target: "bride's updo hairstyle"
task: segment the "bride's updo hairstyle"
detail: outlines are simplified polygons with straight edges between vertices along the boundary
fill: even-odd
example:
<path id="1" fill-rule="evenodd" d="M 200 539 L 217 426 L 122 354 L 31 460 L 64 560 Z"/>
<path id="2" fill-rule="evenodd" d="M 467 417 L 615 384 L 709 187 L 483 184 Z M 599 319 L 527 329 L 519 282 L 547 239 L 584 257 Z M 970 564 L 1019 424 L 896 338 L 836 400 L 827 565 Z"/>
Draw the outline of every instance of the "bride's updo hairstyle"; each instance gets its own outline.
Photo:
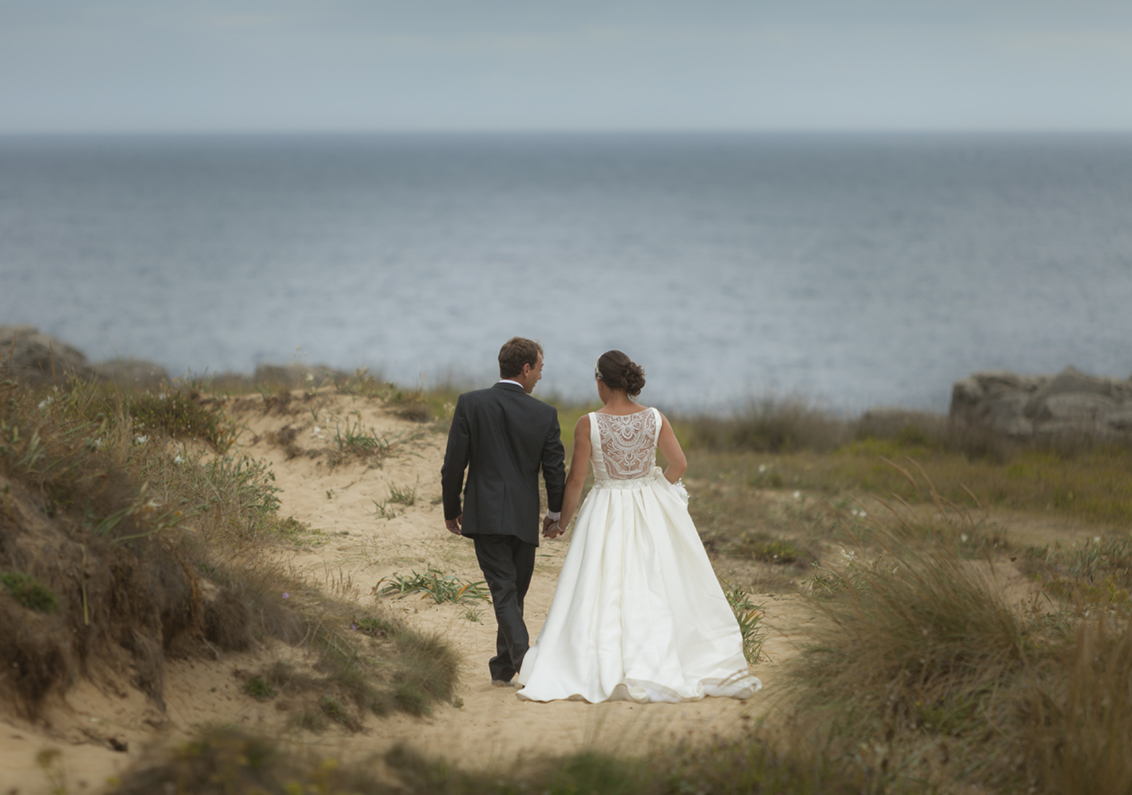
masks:
<path id="1" fill-rule="evenodd" d="M 617 350 L 612 350 L 603 354 L 598 360 L 594 375 L 608 387 L 615 390 L 624 390 L 630 398 L 639 395 L 645 384 L 645 371 L 622 352 Z"/>

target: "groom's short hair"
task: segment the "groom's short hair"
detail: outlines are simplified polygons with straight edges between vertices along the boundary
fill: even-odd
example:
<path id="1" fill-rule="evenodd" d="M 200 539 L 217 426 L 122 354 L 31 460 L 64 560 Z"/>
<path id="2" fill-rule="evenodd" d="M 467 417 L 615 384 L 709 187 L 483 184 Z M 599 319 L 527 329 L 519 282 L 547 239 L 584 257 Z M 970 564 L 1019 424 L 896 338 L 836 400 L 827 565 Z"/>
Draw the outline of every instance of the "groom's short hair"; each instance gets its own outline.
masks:
<path id="1" fill-rule="evenodd" d="M 530 364 L 532 368 L 537 365 L 538 356 L 543 353 L 541 345 L 535 341 L 520 337 L 513 337 L 504 344 L 500 350 L 498 358 L 501 378 L 509 378 L 522 374 L 523 364 Z"/>

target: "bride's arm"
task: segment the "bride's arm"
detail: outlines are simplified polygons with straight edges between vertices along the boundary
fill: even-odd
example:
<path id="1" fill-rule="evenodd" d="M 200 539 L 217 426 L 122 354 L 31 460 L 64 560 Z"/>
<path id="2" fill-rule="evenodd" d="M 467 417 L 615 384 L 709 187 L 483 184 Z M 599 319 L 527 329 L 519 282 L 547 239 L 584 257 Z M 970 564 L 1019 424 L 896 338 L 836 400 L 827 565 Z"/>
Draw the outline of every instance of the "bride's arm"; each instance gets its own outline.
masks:
<path id="1" fill-rule="evenodd" d="M 583 415 L 578 421 L 574 430 L 574 443 L 569 472 L 566 479 L 562 510 L 558 526 L 564 530 L 568 525 L 578 504 L 589 466 L 591 449 L 590 436 L 590 423 L 588 415 Z"/>
<path id="2" fill-rule="evenodd" d="M 686 471 L 687 467 L 686 458 L 667 418 L 662 413 L 662 426 L 657 445 L 667 461 L 668 465 L 664 472 L 665 479 L 672 483 L 676 483 Z"/>

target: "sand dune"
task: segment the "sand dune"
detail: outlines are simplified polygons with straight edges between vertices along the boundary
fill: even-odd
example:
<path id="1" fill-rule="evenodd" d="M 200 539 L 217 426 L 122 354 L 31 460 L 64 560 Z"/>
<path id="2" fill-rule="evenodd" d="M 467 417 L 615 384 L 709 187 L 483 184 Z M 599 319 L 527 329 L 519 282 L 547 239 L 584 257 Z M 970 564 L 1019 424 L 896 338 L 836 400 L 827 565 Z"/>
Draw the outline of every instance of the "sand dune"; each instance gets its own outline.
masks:
<path id="1" fill-rule="evenodd" d="M 247 653 L 169 662 L 166 671 L 166 710 L 162 712 L 129 684 L 128 672 L 94 671 L 47 710 L 44 722 L 34 726 L 12 718 L 0 718 L 0 791 L 32 795 L 52 792 L 52 777 L 64 776 L 69 792 L 98 792 L 152 742 L 177 742 L 202 725 L 221 722 L 252 728 L 347 758 L 363 758 L 402 743 L 467 767 L 510 766 L 539 755 L 567 753 L 593 746 L 630 754 L 644 751 L 665 740 L 734 735 L 765 714 L 774 700 L 777 667 L 794 652 L 807 619 L 799 597 L 770 599 L 766 619 L 772 634 L 765 647 L 773 661 L 756 667 L 766 689 L 747 703 L 714 698 L 686 705 L 564 702 L 545 704 L 521 702 L 512 689 L 491 688 L 486 664 L 494 649 L 495 625 L 489 602 L 479 607 L 480 621 L 470 620 L 467 607 L 412 597 L 386 600 L 414 627 L 443 636 L 463 660 L 455 705 L 442 705 L 428 718 L 370 716 L 361 733 L 332 728 L 320 734 L 295 732 L 275 703 L 259 703 L 240 691 L 241 674 L 284 656 L 303 664 L 305 652 L 276 643 Z M 446 436 L 432 427 L 397 418 L 381 401 L 320 391 L 312 399 L 266 410 L 260 397 L 240 398 L 230 409 L 245 429 L 234 452 L 245 452 L 269 462 L 280 488 L 281 511 L 317 529 L 316 543 L 298 551 L 279 548 L 278 559 L 312 581 L 359 605 L 373 605 L 375 585 L 388 576 L 435 568 L 476 582 L 481 579 L 470 542 L 444 530 L 439 477 Z M 545 618 L 569 541 L 569 536 L 541 545 L 527 604 L 528 625 L 535 637 Z M 389 440 L 389 453 L 376 463 L 347 459 L 332 466 L 328 457 L 336 432 L 358 427 Z M 415 490 L 414 505 L 388 503 L 391 488 Z M 45 751 L 59 751 L 49 762 L 40 755 Z M 274 440 L 291 438 L 289 449 Z"/>

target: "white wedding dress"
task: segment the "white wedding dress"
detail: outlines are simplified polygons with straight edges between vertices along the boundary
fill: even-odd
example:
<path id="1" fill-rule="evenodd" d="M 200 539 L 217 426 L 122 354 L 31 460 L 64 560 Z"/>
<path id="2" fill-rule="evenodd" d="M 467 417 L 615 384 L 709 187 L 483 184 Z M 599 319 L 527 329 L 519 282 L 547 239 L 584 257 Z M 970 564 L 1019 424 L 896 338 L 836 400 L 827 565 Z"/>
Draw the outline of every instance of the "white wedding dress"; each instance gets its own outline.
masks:
<path id="1" fill-rule="evenodd" d="M 748 673 L 738 624 L 714 573 L 687 509 L 687 495 L 682 486 L 669 484 L 655 463 L 662 416 L 655 408 L 624 416 L 590 413 L 594 485 L 581 508 L 549 613 L 536 643 L 527 651 L 518 678 L 520 698 L 535 701 L 579 698 L 591 702 L 618 700 L 678 702 L 712 696 L 751 697 L 762 683 Z"/>

